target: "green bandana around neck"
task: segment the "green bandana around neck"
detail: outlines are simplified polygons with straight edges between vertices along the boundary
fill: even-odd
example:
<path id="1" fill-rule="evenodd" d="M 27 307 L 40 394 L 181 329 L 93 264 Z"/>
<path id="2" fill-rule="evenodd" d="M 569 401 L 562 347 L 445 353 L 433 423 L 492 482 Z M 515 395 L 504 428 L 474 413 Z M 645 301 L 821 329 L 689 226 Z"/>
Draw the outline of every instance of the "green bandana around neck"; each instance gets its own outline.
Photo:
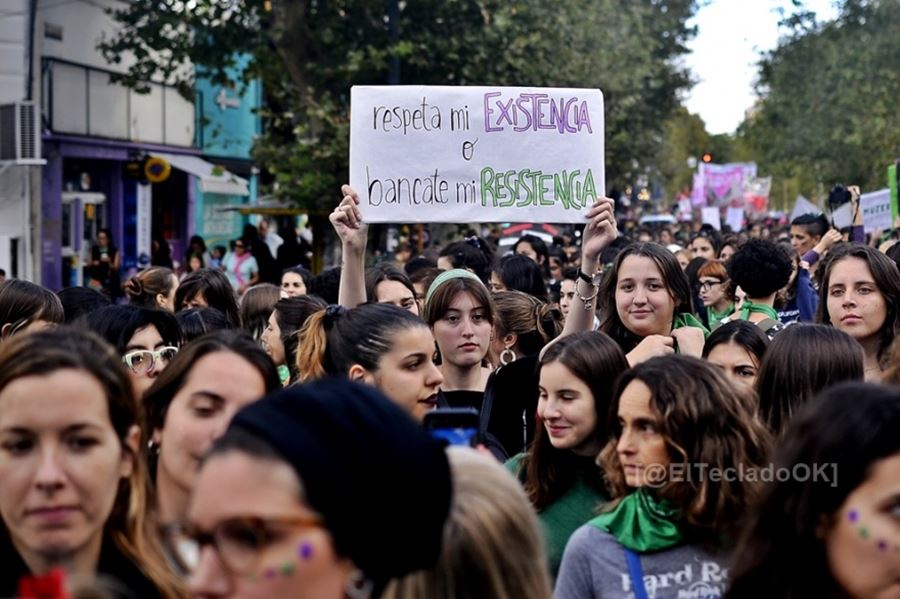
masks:
<path id="1" fill-rule="evenodd" d="M 735 306 L 732 302 L 723 312 L 715 312 L 712 306 L 707 306 L 707 317 L 710 327 L 714 329 L 717 326 L 722 323 L 723 320 L 735 312 Z"/>
<path id="2" fill-rule="evenodd" d="M 677 508 L 665 500 L 657 499 L 649 488 L 641 487 L 623 498 L 613 509 L 594 518 L 588 524 L 611 534 L 625 547 L 639 553 L 655 552 L 675 546 L 682 542 L 683 536 L 678 526 L 679 514 Z"/>
<path id="3" fill-rule="evenodd" d="M 756 304 L 745 298 L 739 313 L 739 319 L 747 321 L 752 313 L 760 313 L 773 320 L 779 321 L 778 313 L 771 307 L 761 304 Z"/>
<path id="4" fill-rule="evenodd" d="M 673 322 L 673 330 L 685 327 L 694 327 L 702 330 L 705 338 L 709 336 L 710 332 L 693 314 L 687 313 L 678 313 Z"/>

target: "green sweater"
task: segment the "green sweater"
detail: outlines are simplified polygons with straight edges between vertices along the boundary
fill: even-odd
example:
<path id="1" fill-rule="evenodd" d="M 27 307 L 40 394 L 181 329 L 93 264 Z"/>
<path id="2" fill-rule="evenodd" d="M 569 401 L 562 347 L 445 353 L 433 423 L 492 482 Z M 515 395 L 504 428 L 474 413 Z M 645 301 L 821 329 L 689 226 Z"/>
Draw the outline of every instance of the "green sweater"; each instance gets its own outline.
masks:
<path id="1" fill-rule="evenodd" d="M 598 490 L 588 485 L 585 481 L 584 471 L 579 471 L 575 484 L 562 496 L 538 514 L 543 526 L 551 575 L 555 578 L 559 569 L 566 543 L 576 530 L 597 515 L 597 509 L 609 499 Z M 510 458 L 504 466 L 520 480 L 524 480 L 521 463 L 526 454 L 520 453 Z M 585 460 L 586 467 L 596 467 L 591 460 Z"/>

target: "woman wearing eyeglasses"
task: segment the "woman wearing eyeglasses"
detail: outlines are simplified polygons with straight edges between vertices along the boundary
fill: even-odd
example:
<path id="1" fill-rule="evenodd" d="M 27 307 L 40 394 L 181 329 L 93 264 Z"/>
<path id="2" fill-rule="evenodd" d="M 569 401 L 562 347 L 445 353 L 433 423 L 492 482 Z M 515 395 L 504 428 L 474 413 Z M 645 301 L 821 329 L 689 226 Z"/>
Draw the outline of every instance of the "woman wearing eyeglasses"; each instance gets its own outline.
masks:
<path id="1" fill-rule="evenodd" d="M 133 390 L 116 352 L 94 334 L 73 328 L 60 328 L 17 337 L 0 348 L 0 487 L 0 597 L 35 596 L 17 591 L 23 577 L 46 576 L 55 569 L 62 571 L 68 596 L 79 596 L 78 590 L 85 586 L 101 597 L 177 598 L 186 595 L 167 567 L 158 540 L 146 533 L 153 513 L 148 509 L 145 466 L 139 439 L 139 409 Z"/>
<path id="2" fill-rule="evenodd" d="M 376 599 L 390 580 L 437 564 L 452 493 L 449 463 L 442 448 L 401 409 L 373 387 L 341 379 L 327 379 L 287 389 L 241 409 L 202 463 L 184 524 L 171 548 L 187 567 L 191 596 L 204 598 L 257 597 L 269 599 Z"/>
<path id="3" fill-rule="evenodd" d="M 96 310 L 88 315 L 85 322 L 87 328 L 97 333 L 116 348 L 122 357 L 122 361 L 129 373 L 136 395 L 140 398 L 177 353 L 181 338 L 180 328 L 173 314 L 160 310 L 152 310 L 130 306 L 109 306 Z"/>
<path id="4" fill-rule="evenodd" d="M 707 321 L 710 330 L 714 330 L 727 320 L 735 312 L 734 297 L 724 264 L 720 261 L 712 260 L 707 262 L 698 270 L 699 296 L 706 308 Z"/>

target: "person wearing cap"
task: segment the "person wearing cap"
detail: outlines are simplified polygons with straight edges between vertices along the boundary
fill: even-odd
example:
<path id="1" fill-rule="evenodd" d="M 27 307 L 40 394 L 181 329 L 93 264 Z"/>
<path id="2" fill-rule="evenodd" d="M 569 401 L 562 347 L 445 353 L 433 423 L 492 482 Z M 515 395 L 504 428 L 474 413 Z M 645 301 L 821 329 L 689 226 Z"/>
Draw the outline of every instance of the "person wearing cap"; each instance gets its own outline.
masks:
<path id="1" fill-rule="evenodd" d="M 250 597 L 305 599 L 378 599 L 389 581 L 435 565 L 441 553 L 443 533 L 452 500 L 451 470 L 443 448 L 402 410 L 375 388 L 343 379 L 325 379 L 282 390 L 242 409 L 203 461 L 185 522 L 172 552 L 188 572 L 190 594 L 199 598 Z"/>

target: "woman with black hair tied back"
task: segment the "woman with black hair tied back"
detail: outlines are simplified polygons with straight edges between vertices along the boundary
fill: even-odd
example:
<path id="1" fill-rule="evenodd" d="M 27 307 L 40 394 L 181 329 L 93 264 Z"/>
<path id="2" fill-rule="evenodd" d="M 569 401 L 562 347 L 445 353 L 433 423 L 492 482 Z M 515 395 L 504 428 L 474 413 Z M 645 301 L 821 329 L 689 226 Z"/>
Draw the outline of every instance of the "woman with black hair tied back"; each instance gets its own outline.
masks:
<path id="1" fill-rule="evenodd" d="M 764 356 L 770 341 L 756 325 L 742 320 L 727 322 L 719 327 L 709 335 L 704 346 L 702 357 L 722 369 L 725 375 L 732 383 L 749 391 L 754 390 Z"/>
<path id="2" fill-rule="evenodd" d="M 439 388 L 444 378 L 433 362 L 434 338 L 425 323 L 408 311 L 389 304 L 365 304 L 351 310 L 333 304 L 309 317 L 300 332 L 300 345 L 297 351 L 298 379 L 304 382 L 326 377 L 341 377 L 366 383 L 379 389 L 417 420 L 424 419 L 425 414 L 437 406 Z"/>
<path id="3" fill-rule="evenodd" d="M 179 283 L 178 278 L 171 269 L 164 267 L 150 267 L 131 278 L 124 286 L 124 290 L 129 299 L 130 304 L 139 307 L 151 309 L 161 309 L 175 313 L 175 297 Z"/>

